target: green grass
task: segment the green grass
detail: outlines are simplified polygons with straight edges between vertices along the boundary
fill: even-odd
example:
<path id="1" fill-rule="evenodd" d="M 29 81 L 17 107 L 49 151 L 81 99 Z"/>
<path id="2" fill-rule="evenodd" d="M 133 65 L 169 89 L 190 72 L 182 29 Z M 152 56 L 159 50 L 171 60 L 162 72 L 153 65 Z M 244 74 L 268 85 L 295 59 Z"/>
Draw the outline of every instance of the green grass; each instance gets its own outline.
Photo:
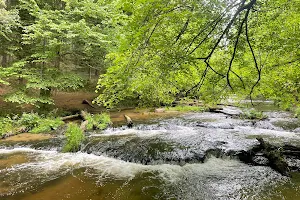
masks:
<path id="1" fill-rule="evenodd" d="M 173 111 L 186 112 L 203 112 L 207 109 L 205 107 L 195 106 L 185 106 L 179 105 L 181 106 L 169 107 L 165 110 Z"/>
<path id="2" fill-rule="evenodd" d="M 88 119 L 87 130 L 92 130 L 96 129 L 103 130 L 107 128 L 111 123 L 111 120 L 109 115 L 105 113 L 101 113 L 103 114 L 94 114 L 96 115 L 91 114 L 87 114 L 86 119 L 87 121 Z"/>
<path id="3" fill-rule="evenodd" d="M 76 152 L 81 149 L 80 148 L 81 143 L 84 141 L 85 137 L 82 130 L 81 130 L 79 126 L 73 123 L 69 123 L 68 126 L 67 131 L 66 129 L 65 135 L 67 138 L 67 142 L 63 148 L 62 152 Z"/>
<path id="4" fill-rule="evenodd" d="M 241 118 L 244 119 L 256 119 L 260 120 L 267 119 L 267 117 L 264 113 L 263 115 L 263 112 L 252 109 L 250 110 L 245 111 L 241 114 Z"/>

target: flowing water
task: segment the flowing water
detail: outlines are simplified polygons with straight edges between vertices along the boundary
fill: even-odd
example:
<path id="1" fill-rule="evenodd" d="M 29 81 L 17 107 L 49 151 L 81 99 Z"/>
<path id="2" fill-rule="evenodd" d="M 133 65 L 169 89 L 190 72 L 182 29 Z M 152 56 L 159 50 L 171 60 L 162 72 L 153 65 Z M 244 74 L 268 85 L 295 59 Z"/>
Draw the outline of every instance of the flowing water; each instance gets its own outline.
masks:
<path id="1" fill-rule="evenodd" d="M 269 116 L 269 120 L 259 121 L 233 119 L 224 114 L 210 113 L 193 113 L 166 119 L 152 119 L 136 124 L 134 128 L 128 129 L 124 126 L 111 128 L 102 132 L 90 132 L 79 153 L 60 153 L 65 140 L 61 137 L 26 142 L 18 141 L 0 141 L 0 199 L 7 200 L 27 200 L 31 199 L 52 200 L 68 199 L 81 200 L 87 199 L 120 200 L 181 199 L 187 200 L 202 199 L 277 199 L 295 200 L 300 199 L 300 176 L 298 172 L 293 173 L 292 178 L 284 177 L 267 166 L 253 166 L 242 163 L 234 156 L 236 152 L 249 149 L 257 143 L 255 137 L 261 136 L 272 144 L 282 144 L 286 143 L 298 145 L 300 140 L 299 121 L 295 119 L 288 113 L 277 111 L 270 111 L 265 113 Z M 240 113 L 239 109 L 232 107 L 228 107 L 223 110 L 230 113 Z M 294 165 L 300 165 L 300 161 L 294 160 Z"/>

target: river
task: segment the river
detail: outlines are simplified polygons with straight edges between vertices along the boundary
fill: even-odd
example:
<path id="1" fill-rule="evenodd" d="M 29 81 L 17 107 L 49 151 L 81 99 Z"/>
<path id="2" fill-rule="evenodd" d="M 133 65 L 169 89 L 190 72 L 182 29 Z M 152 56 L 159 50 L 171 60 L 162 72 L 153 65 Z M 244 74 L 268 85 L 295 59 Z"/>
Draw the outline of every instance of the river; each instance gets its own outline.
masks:
<path id="1" fill-rule="evenodd" d="M 269 110 L 264 113 L 269 116 L 267 120 L 257 121 L 241 119 L 235 119 L 221 113 L 190 113 L 178 116 L 161 119 L 150 119 L 139 122 L 131 130 L 124 126 L 113 127 L 101 132 L 91 132 L 87 134 L 87 139 L 81 147 L 81 151 L 76 153 L 61 153 L 60 151 L 65 141 L 62 136 L 38 141 L 19 142 L 21 141 L 0 141 L 0 199 L 7 200 L 27 200 L 31 199 L 52 200 L 60 200 L 64 199 L 81 200 L 87 199 L 92 200 L 128 200 L 173 199 L 193 200 L 238 199 L 276 199 L 295 200 L 300 199 L 300 176 L 298 172 L 292 172 L 292 178 L 283 176 L 267 166 L 253 166 L 242 163 L 233 154 L 242 150 L 247 150 L 257 143 L 256 137 L 261 136 L 267 141 L 273 144 L 291 144 L 300 146 L 300 122 L 289 113 L 276 110 Z M 224 111 L 230 113 L 240 113 L 239 109 L 235 107 L 225 107 Z M 300 166 L 300 160 L 293 160 L 293 163 Z"/>

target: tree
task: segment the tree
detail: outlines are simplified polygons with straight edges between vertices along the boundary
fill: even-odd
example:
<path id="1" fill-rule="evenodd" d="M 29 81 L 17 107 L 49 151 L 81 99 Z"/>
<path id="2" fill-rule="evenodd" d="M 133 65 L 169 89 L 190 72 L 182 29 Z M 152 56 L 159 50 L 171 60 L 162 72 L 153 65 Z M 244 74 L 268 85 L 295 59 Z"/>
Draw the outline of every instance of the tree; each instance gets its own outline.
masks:
<path id="1" fill-rule="evenodd" d="M 281 0 L 269 1 L 271 0 L 203 1 L 190 0 L 186 1 L 172 1 L 152 0 L 150 1 L 121 1 L 120 4 L 129 15 L 128 23 L 124 28 L 125 37 L 120 38 L 121 46 L 117 51 L 110 53 L 108 57 L 112 63 L 106 74 L 99 79 L 98 88 L 101 92 L 96 101 L 101 104 L 110 107 L 129 99 L 136 99 L 141 104 L 157 105 L 162 103 L 167 104 L 181 97 L 194 97 L 209 101 L 215 101 L 233 94 L 252 97 L 263 95 L 267 98 L 277 98 L 282 99 L 286 97 L 275 94 L 267 93 L 268 90 L 277 91 L 271 83 L 275 80 L 271 73 L 279 73 L 276 69 L 268 67 L 277 62 L 279 57 L 281 63 L 290 62 L 297 64 L 299 56 L 295 48 L 300 42 L 296 39 L 288 39 L 288 35 L 298 39 L 299 25 L 297 19 L 300 6 L 298 1 Z M 286 61 L 286 57 L 278 56 L 290 54 L 290 60 Z M 281 19 L 289 27 L 282 27 Z M 272 37 L 279 34 L 281 39 Z M 294 73 L 296 68 L 289 70 Z M 287 80 L 282 76 L 282 81 Z M 292 13 L 292 17 L 288 14 Z"/>
<path id="2" fill-rule="evenodd" d="M 16 7 L 20 14 L 20 20 L 22 24 L 21 39 L 21 53 L 16 53 L 15 62 L 10 69 L 14 69 L 14 73 L 9 76 L 7 81 L 14 84 L 12 92 L 6 98 L 7 101 L 37 105 L 41 104 L 49 104 L 53 103 L 50 97 L 51 91 L 54 89 L 64 90 L 65 89 L 77 89 L 83 86 L 83 81 L 78 72 L 83 68 L 87 69 L 91 68 L 99 70 L 104 70 L 104 60 L 106 52 L 110 45 L 110 39 L 106 34 L 113 28 L 114 22 L 108 22 L 115 8 L 105 1 L 98 1 L 96 2 L 88 0 L 81 1 L 73 0 L 64 0 L 60 1 L 48 0 L 41 1 L 29 0 L 20 0 Z"/>

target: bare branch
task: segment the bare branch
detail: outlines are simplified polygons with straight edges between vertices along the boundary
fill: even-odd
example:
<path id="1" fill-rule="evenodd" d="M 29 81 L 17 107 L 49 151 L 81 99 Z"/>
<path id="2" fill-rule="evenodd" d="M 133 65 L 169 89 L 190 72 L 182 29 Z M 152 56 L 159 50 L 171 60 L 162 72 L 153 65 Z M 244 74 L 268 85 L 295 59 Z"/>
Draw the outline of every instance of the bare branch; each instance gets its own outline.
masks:
<path id="1" fill-rule="evenodd" d="M 176 37 L 175 43 L 179 42 L 178 41 L 185 32 L 186 31 L 190 21 L 190 18 L 188 18 L 185 23 L 180 32 Z"/>
<path id="2" fill-rule="evenodd" d="M 253 100 L 252 95 L 254 91 L 254 89 L 258 84 L 261 79 L 261 70 L 258 66 L 257 60 L 253 49 L 249 39 L 248 28 L 248 21 L 246 21 L 246 39 L 252 55 L 254 61 L 255 67 L 258 73 L 258 78 L 254 85 L 252 87 L 250 93 L 250 98 L 252 106 L 253 104 Z M 248 15 L 247 16 L 248 18 Z"/>
<path id="3" fill-rule="evenodd" d="M 227 83 L 230 88 L 233 89 L 230 82 L 230 77 L 229 79 L 230 72 L 231 72 L 239 78 L 243 85 L 244 90 L 245 89 L 245 85 L 243 80 L 242 79 L 239 75 L 232 71 L 232 65 L 236 54 L 237 48 L 239 41 L 240 36 L 242 32 L 243 27 L 248 18 L 248 17 L 250 10 L 251 9 L 247 9 L 247 11 L 243 20 L 241 23 L 241 24 L 238 31 L 237 37 L 235 42 L 234 49 L 231 60 L 230 61 L 228 69 L 226 75 Z"/>
<path id="4" fill-rule="evenodd" d="M 238 5 L 240 4 L 235 4 L 236 2 L 235 0 L 235 2 L 231 4 L 227 7 L 225 9 L 216 19 L 212 21 L 207 23 L 202 30 L 201 29 L 195 37 L 194 35 L 194 37 L 190 43 L 185 49 L 188 53 L 189 49 L 199 36 L 207 30 L 211 25 L 215 24 L 211 31 L 210 32 L 210 33 L 213 32 L 213 31 L 218 24 L 223 18 L 228 11 L 228 10 L 233 8 L 237 6 Z M 200 42 L 202 43 L 196 48 L 200 48 L 198 47 L 204 42 Z M 208 35 L 205 37 L 208 37 L 209 33 Z M 193 51 L 194 53 L 194 50 Z"/>

